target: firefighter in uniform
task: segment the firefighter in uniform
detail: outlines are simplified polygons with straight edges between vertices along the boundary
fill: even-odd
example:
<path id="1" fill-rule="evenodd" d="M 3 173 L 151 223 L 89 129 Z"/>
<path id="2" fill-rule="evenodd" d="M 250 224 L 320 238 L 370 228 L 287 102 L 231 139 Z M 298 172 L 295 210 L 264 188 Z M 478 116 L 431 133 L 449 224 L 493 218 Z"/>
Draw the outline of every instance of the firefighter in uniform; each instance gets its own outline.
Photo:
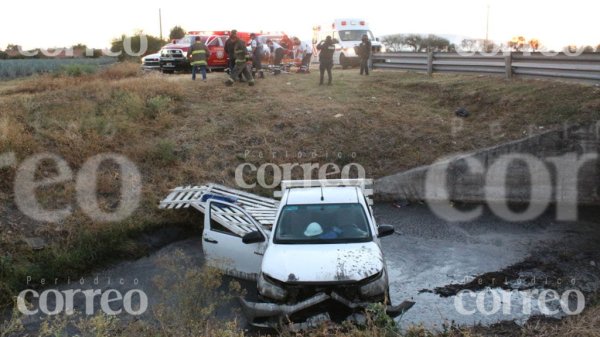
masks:
<path id="1" fill-rule="evenodd" d="M 369 60 L 371 56 L 372 46 L 371 42 L 365 33 L 362 37 L 362 41 L 358 47 L 359 54 L 360 60 L 360 75 L 363 75 L 363 71 L 367 75 L 369 75 Z"/>
<path id="2" fill-rule="evenodd" d="M 235 65 L 234 52 L 234 43 L 232 39 L 232 38 L 237 37 L 237 30 L 233 29 L 235 30 L 231 30 L 229 38 L 226 40 L 224 48 L 226 55 L 227 53 L 228 59 L 228 65 L 229 73 L 231 74 Z"/>
<path id="3" fill-rule="evenodd" d="M 230 39 L 233 43 L 233 56 L 235 65 L 229 79 L 225 80 L 225 84 L 229 86 L 233 85 L 235 83 L 235 79 L 241 74 L 243 75 L 249 86 L 254 86 L 254 80 L 251 73 L 247 66 L 248 57 L 247 59 L 247 51 L 245 43 L 235 35 L 235 36 L 231 35 Z"/>
<path id="4" fill-rule="evenodd" d="M 206 76 L 207 58 L 209 54 L 209 50 L 199 36 L 196 36 L 194 43 L 190 49 L 188 57 L 191 57 L 192 75 L 192 80 L 195 80 L 198 69 L 200 69 L 202 76 L 202 80 L 206 82 Z"/>
<path id="5" fill-rule="evenodd" d="M 324 73 L 327 72 L 328 76 L 328 85 L 332 85 L 332 77 L 333 59 L 333 55 L 335 51 L 335 46 L 331 36 L 327 36 L 325 40 L 320 42 L 316 47 L 319 52 L 319 56 L 320 80 L 319 85 L 323 85 Z"/>

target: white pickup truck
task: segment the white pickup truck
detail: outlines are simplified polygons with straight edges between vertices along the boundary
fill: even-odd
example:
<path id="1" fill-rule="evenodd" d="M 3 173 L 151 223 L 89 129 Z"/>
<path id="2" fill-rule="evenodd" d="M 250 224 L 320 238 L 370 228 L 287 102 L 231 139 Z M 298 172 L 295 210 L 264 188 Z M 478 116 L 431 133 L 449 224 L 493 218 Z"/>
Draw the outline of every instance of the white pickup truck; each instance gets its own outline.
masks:
<path id="1" fill-rule="evenodd" d="M 204 211 L 203 248 L 207 263 L 220 268 L 227 274 L 246 279 L 256 280 L 260 302 L 251 302 L 241 298 L 242 309 L 248 321 L 255 326 L 275 326 L 283 319 L 295 322 L 311 321 L 315 318 L 339 320 L 365 310 L 370 303 L 380 302 L 387 304 L 387 314 L 394 317 L 409 309 L 413 303 L 407 301 L 397 306 L 390 306 L 387 269 L 379 238 L 394 234 L 394 227 L 386 225 L 377 226 L 368 198 L 372 192 L 365 187 L 372 181 L 362 180 L 336 180 L 282 181 L 281 202 L 229 189 L 214 184 L 205 194 L 195 196 Z M 179 198 L 174 191 L 163 203 L 162 207 L 168 207 L 170 200 Z M 214 193 L 219 189 L 225 194 Z"/>

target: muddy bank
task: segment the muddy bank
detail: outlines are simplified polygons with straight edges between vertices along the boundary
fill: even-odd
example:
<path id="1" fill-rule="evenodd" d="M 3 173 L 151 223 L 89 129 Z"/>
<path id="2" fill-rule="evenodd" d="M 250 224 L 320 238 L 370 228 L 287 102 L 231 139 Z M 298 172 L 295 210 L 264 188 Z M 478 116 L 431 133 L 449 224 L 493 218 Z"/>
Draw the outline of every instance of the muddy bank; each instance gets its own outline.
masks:
<path id="1" fill-rule="evenodd" d="M 561 294 L 568 288 L 580 289 L 587 297 L 599 288 L 598 280 L 600 276 L 598 266 L 600 246 L 600 229 L 598 211 L 591 209 L 582 209 L 580 222 L 556 222 L 554 212 L 551 208 L 543 215 L 531 221 L 517 223 L 504 221 L 486 210 L 483 215 L 474 221 L 458 223 L 451 223 L 438 218 L 427 210 L 427 206 L 418 204 L 396 206 L 389 204 L 376 206 L 375 212 L 379 223 L 393 224 L 398 234 L 393 239 L 383 241 L 389 268 L 392 302 L 407 299 L 415 301 L 415 306 L 401 318 L 400 324 L 421 324 L 439 330 L 443 322 L 450 322 L 462 326 L 482 325 L 487 327 L 506 320 L 523 325 L 532 317 L 540 314 L 540 308 L 535 304 L 530 311 L 522 304 L 531 301 L 537 304 L 538 298 L 525 292 L 552 288 Z M 493 310 L 493 296 L 510 298 L 507 303 L 508 313 Z M 462 290 L 471 290 L 473 297 L 458 298 L 456 294 Z M 476 301 L 477 296 L 481 297 L 485 313 L 478 309 Z M 469 314 L 457 311 L 457 303 L 464 305 Z"/>

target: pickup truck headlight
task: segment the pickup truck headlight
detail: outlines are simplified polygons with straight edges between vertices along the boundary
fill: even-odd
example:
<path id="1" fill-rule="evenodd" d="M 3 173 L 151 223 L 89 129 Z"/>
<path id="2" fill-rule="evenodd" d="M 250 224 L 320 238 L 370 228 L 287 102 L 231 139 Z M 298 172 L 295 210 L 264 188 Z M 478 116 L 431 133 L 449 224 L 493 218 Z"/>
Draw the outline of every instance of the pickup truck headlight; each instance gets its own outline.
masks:
<path id="1" fill-rule="evenodd" d="M 354 47 L 350 47 L 343 49 L 343 50 L 346 56 L 353 57 L 351 56 L 356 56 L 356 53 Z"/>
<path id="2" fill-rule="evenodd" d="M 365 284 L 360 287 L 360 293 L 362 298 L 369 299 L 382 297 L 383 299 L 385 294 L 388 289 L 388 278 L 385 269 L 376 274 L 362 281 Z"/>
<path id="3" fill-rule="evenodd" d="M 287 296 L 287 291 L 282 287 L 282 282 L 277 280 L 266 274 L 260 273 L 257 284 L 258 290 L 261 295 L 271 299 L 278 300 L 284 300 Z"/>

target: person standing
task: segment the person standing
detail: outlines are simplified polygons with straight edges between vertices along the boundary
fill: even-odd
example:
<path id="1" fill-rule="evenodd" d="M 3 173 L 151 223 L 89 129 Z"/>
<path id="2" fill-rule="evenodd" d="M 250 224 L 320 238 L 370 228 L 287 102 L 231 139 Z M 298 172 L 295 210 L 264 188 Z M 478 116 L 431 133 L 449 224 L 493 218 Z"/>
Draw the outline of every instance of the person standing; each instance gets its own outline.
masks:
<path id="1" fill-rule="evenodd" d="M 228 67 L 230 75 L 232 73 L 235 66 L 234 47 L 234 43 L 231 38 L 237 38 L 237 30 L 233 29 L 230 33 L 230 37 L 226 40 L 224 48 L 226 55 L 227 53 L 228 61 Z"/>
<path id="2" fill-rule="evenodd" d="M 254 32 L 250 36 L 251 40 L 250 43 L 252 59 L 252 65 L 257 73 L 259 78 L 264 78 L 264 74 L 262 69 L 263 46 Z"/>
<path id="3" fill-rule="evenodd" d="M 327 36 L 325 40 L 320 42 L 317 46 L 317 50 L 319 50 L 319 56 L 320 80 L 319 85 L 323 85 L 324 73 L 327 72 L 328 76 L 328 85 L 332 85 L 332 77 L 333 59 L 333 55 L 335 51 L 335 46 L 331 36 Z"/>
<path id="4" fill-rule="evenodd" d="M 293 40 L 295 48 L 295 53 L 294 58 L 296 59 L 301 58 L 301 66 L 298 72 L 305 73 L 309 73 L 309 68 L 313 53 L 313 48 L 311 43 L 304 41 L 302 41 L 298 38 L 294 36 Z"/>
<path id="5" fill-rule="evenodd" d="M 254 80 L 248 68 L 247 63 L 247 53 L 246 44 L 240 39 L 236 35 L 229 38 L 233 43 L 233 56 L 235 65 L 230 75 L 230 78 L 225 81 L 225 85 L 231 86 L 239 76 L 240 74 L 243 75 L 249 86 L 254 86 Z"/>
<path id="6" fill-rule="evenodd" d="M 372 46 L 371 42 L 366 34 L 362 35 L 362 40 L 359 46 L 360 66 L 360 75 L 363 75 L 363 71 L 365 75 L 369 75 L 369 60 L 371 56 Z"/>
<path id="7" fill-rule="evenodd" d="M 206 82 L 206 75 L 207 59 L 209 54 L 209 50 L 202 40 L 200 36 L 196 36 L 194 43 L 190 49 L 188 57 L 192 58 L 191 59 L 192 73 L 192 80 L 195 80 L 198 69 L 200 69 L 202 76 L 202 80 Z"/>

